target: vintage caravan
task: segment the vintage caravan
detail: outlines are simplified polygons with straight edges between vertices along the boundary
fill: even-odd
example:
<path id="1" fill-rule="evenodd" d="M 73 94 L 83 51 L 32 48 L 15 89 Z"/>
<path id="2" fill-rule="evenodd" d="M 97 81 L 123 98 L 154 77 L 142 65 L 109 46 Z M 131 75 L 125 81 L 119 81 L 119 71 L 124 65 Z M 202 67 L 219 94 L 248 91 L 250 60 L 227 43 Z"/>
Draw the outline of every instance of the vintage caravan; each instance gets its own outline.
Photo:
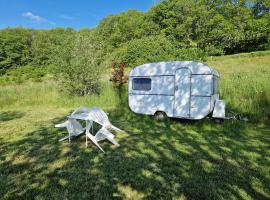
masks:
<path id="1" fill-rule="evenodd" d="M 129 84 L 128 88 L 129 94 L 129 107 L 133 112 L 141 114 L 154 115 L 158 118 L 169 117 L 188 119 L 201 119 L 211 114 L 213 117 L 220 118 L 225 118 L 225 105 L 223 101 L 219 100 L 219 75 L 217 71 L 202 63 L 191 61 L 174 61 L 172 62 L 160 62 L 144 64 L 132 69 L 129 74 Z"/>

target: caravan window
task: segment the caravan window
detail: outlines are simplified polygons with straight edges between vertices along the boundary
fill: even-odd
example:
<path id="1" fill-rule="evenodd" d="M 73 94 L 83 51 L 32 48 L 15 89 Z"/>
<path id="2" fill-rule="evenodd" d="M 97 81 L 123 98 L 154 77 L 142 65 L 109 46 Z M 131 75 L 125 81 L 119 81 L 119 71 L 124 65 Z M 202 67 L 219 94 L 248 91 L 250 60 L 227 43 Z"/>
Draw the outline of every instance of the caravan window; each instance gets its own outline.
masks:
<path id="1" fill-rule="evenodd" d="M 151 79 L 149 78 L 134 78 L 132 84 L 132 89 L 134 90 L 138 90 L 147 91 L 151 90 Z"/>
<path id="2" fill-rule="evenodd" d="M 219 94 L 219 78 L 215 76 L 213 78 L 213 94 Z"/>

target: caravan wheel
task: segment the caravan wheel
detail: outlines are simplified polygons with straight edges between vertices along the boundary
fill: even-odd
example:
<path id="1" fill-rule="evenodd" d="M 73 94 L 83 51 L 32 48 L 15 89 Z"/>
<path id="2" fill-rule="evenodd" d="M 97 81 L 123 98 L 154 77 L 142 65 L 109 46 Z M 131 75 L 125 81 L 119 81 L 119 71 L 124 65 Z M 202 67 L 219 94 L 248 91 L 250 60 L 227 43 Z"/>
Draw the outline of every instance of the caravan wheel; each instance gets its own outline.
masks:
<path id="1" fill-rule="evenodd" d="M 167 118 L 167 116 L 165 112 L 161 111 L 157 111 L 154 116 L 155 116 L 155 119 L 158 120 L 163 120 Z"/>

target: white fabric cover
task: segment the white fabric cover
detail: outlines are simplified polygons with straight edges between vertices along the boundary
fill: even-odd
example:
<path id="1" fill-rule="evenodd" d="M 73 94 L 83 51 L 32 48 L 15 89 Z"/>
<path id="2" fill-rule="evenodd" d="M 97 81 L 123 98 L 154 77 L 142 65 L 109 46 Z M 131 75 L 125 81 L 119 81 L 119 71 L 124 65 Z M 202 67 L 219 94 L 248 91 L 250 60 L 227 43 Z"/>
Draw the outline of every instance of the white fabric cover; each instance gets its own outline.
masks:
<path id="1" fill-rule="evenodd" d="M 66 127 L 69 134 L 67 137 L 60 139 L 60 141 L 64 140 L 73 136 L 77 136 L 81 134 L 85 131 L 85 127 L 84 129 L 81 124 L 75 119 L 69 119 L 63 123 L 55 125 L 55 127 L 59 128 L 63 128 Z"/>
<path id="2" fill-rule="evenodd" d="M 104 152 L 104 151 L 97 142 L 107 139 L 112 143 L 117 146 L 121 146 L 114 140 L 114 135 L 108 130 L 113 130 L 121 132 L 125 132 L 120 129 L 112 125 L 107 115 L 102 109 L 95 107 L 84 107 L 82 106 L 75 110 L 72 114 L 68 116 L 69 119 L 65 122 L 61 124 L 55 125 L 55 127 L 66 127 L 68 131 L 69 134 L 70 135 L 60 140 L 61 141 L 67 139 L 68 137 L 70 142 L 70 137 L 79 135 L 85 131 L 86 135 L 86 145 L 88 144 L 87 142 L 87 138 L 89 138 L 94 144 L 98 146 L 100 150 Z M 91 127 L 93 133 L 93 122 L 95 122 L 101 125 L 103 127 L 94 135 L 90 132 Z M 86 122 L 86 126 L 84 129 L 82 126 L 77 120 L 78 119 L 87 121 Z"/>

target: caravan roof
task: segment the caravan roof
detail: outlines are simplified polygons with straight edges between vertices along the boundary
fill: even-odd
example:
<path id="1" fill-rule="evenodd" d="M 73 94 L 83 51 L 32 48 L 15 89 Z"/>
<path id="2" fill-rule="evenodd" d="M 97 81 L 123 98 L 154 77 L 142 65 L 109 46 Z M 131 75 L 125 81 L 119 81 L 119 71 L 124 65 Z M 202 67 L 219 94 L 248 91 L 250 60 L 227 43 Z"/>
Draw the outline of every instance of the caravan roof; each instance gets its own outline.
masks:
<path id="1" fill-rule="evenodd" d="M 169 62 L 159 62 L 144 64 L 139 66 L 132 69 L 129 75 L 130 76 L 147 76 L 170 75 L 174 75 L 176 70 L 177 69 L 182 68 L 186 68 L 190 69 L 191 73 L 194 74 L 213 74 L 219 77 L 219 75 L 217 71 L 211 68 L 207 65 L 202 63 L 200 63 L 193 61 L 173 61 Z"/>

